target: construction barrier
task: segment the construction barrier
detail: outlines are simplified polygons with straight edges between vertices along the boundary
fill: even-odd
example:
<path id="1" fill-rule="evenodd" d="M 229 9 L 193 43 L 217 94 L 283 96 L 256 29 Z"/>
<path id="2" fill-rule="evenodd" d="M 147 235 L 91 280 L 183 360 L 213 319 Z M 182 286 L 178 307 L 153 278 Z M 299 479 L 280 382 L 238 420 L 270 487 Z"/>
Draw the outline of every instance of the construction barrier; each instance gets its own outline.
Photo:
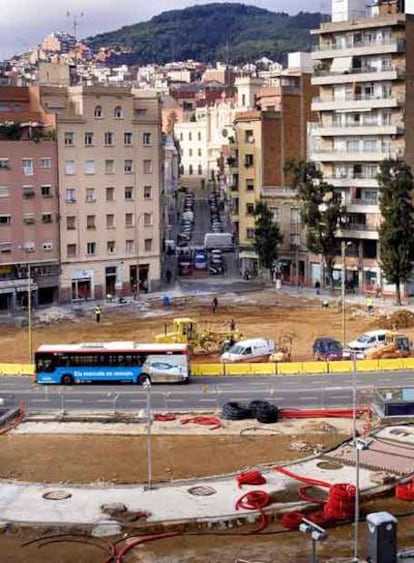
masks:
<path id="1" fill-rule="evenodd" d="M 34 364 L 24 364 L 4 363 L 0 363 L 0 375 L 8 376 L 11 375 L 34 375 Z"/>

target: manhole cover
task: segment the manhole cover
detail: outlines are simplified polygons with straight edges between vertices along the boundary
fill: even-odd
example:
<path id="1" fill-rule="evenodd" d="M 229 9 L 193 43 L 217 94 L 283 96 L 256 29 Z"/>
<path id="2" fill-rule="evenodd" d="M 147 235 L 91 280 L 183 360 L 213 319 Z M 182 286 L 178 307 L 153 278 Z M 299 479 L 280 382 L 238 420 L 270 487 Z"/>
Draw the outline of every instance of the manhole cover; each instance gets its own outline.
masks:
<path id="1" fill-rule="evenodd" d="M 65 500 L 71 497 L 72 495 L 71 493 L 64 491 L 56 490 L 54 491 L 50 491 L 43 494 L 42 497 L 47 500 L 55 500 L 59 501 L 60 500 Z"/>
<path id="2" fill-rule="evenodd" d="M 188 492 L 192 495 L 197 496 L 208 496 L 212 495 L 216 493 L 216 491 L 213 487 L 209 486 L 205 486 L 204 485 L 200 486 L 196 486 L 189 489 L 188 488 Z"/>
<path id="3" fill-rule="evenodd" d="M 321 461 L 317 463 L 317 467 L 322 469 L 329 470 L 338 470 L 343 468 L 343 464 L 333 461 Z"/>

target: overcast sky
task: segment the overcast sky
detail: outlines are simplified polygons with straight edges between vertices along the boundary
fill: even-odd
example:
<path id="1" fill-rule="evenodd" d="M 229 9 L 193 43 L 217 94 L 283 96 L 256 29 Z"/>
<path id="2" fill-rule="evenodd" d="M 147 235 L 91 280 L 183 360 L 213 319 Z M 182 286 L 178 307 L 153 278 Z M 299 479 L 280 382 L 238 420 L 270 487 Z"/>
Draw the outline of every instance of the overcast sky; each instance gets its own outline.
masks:
<path id="1" fill-rule="evenodd" d="M 75 15 L 78 22 L 78 37 L 80 38 L 96 34 L 100 32 L 114 30 L 122 26 L 148 20 L 153 16 L 167 10 L 184 8 L 193 5 L 207 4 L 209 0 L 49 0 L 1 0 L 0 31 L 0 60 L 13 54 L 25 51 L 38 44 L 45 35 L 52 31 L 64 31 L 73 32 L 73 19 Z M 246 0 L 245 3 L 268 9 L 275 12 L 286 12 L 294 15 L 300 11 L 315 12 L 319 11 L 328 12 L 330 0 Z M 215 0 L 230 2 L 243 0 Z M 68 10 L 71 15 L 67 17 Z"/>

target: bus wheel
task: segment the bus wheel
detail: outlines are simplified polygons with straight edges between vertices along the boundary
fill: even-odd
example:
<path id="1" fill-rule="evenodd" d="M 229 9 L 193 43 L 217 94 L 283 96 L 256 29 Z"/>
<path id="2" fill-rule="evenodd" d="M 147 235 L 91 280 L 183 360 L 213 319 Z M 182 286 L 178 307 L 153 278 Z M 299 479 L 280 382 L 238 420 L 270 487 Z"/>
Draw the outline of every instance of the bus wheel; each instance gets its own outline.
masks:
<path id="1" fill-rule="evenodd" d="M 72 385 L 73 383 L 73 376 L 70 374 L 64 374 L 61 379 L 61 384 L 64 385 Z"/>
<path id="2" fill-rule="evenodd" d="M 145 374 L 142 374 L 138 377 L 137 382 L 138 384 L 142 385 L 146 382 L 149 381 L 147 382 L 151 383 L 151 379 L 150 379 L 149 375 Z"/>

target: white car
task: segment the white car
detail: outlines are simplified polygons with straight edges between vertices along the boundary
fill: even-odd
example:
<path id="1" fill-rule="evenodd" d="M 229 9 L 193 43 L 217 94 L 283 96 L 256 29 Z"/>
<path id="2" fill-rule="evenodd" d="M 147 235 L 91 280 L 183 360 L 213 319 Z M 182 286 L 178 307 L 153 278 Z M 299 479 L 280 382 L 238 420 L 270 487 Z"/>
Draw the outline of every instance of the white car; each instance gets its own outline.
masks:
<path id="1" fill-rule="evenodd" d="M 386 336 L 389 331 L 384 329 L 377 329 L 379 330 L 369 331 L 363 334 L 356 339 L 350 342 L 343 352 L 344 359 L 352 358 L 355 355 L 357 359 L 361 359 L 365 357 L 366 351 L 384 343 L 386 339 Z"/>
<path id="2" fill-rule="evenodd" d="M 180 365 L 177 363 L 170 363 L 157 358 L 150 358 L 145 361 L 142 367 L 142 375 L 147 375 L 152 382 L 180 382 L 185 381 L 188 377 L 187 371 L 184 365 Z"/>

